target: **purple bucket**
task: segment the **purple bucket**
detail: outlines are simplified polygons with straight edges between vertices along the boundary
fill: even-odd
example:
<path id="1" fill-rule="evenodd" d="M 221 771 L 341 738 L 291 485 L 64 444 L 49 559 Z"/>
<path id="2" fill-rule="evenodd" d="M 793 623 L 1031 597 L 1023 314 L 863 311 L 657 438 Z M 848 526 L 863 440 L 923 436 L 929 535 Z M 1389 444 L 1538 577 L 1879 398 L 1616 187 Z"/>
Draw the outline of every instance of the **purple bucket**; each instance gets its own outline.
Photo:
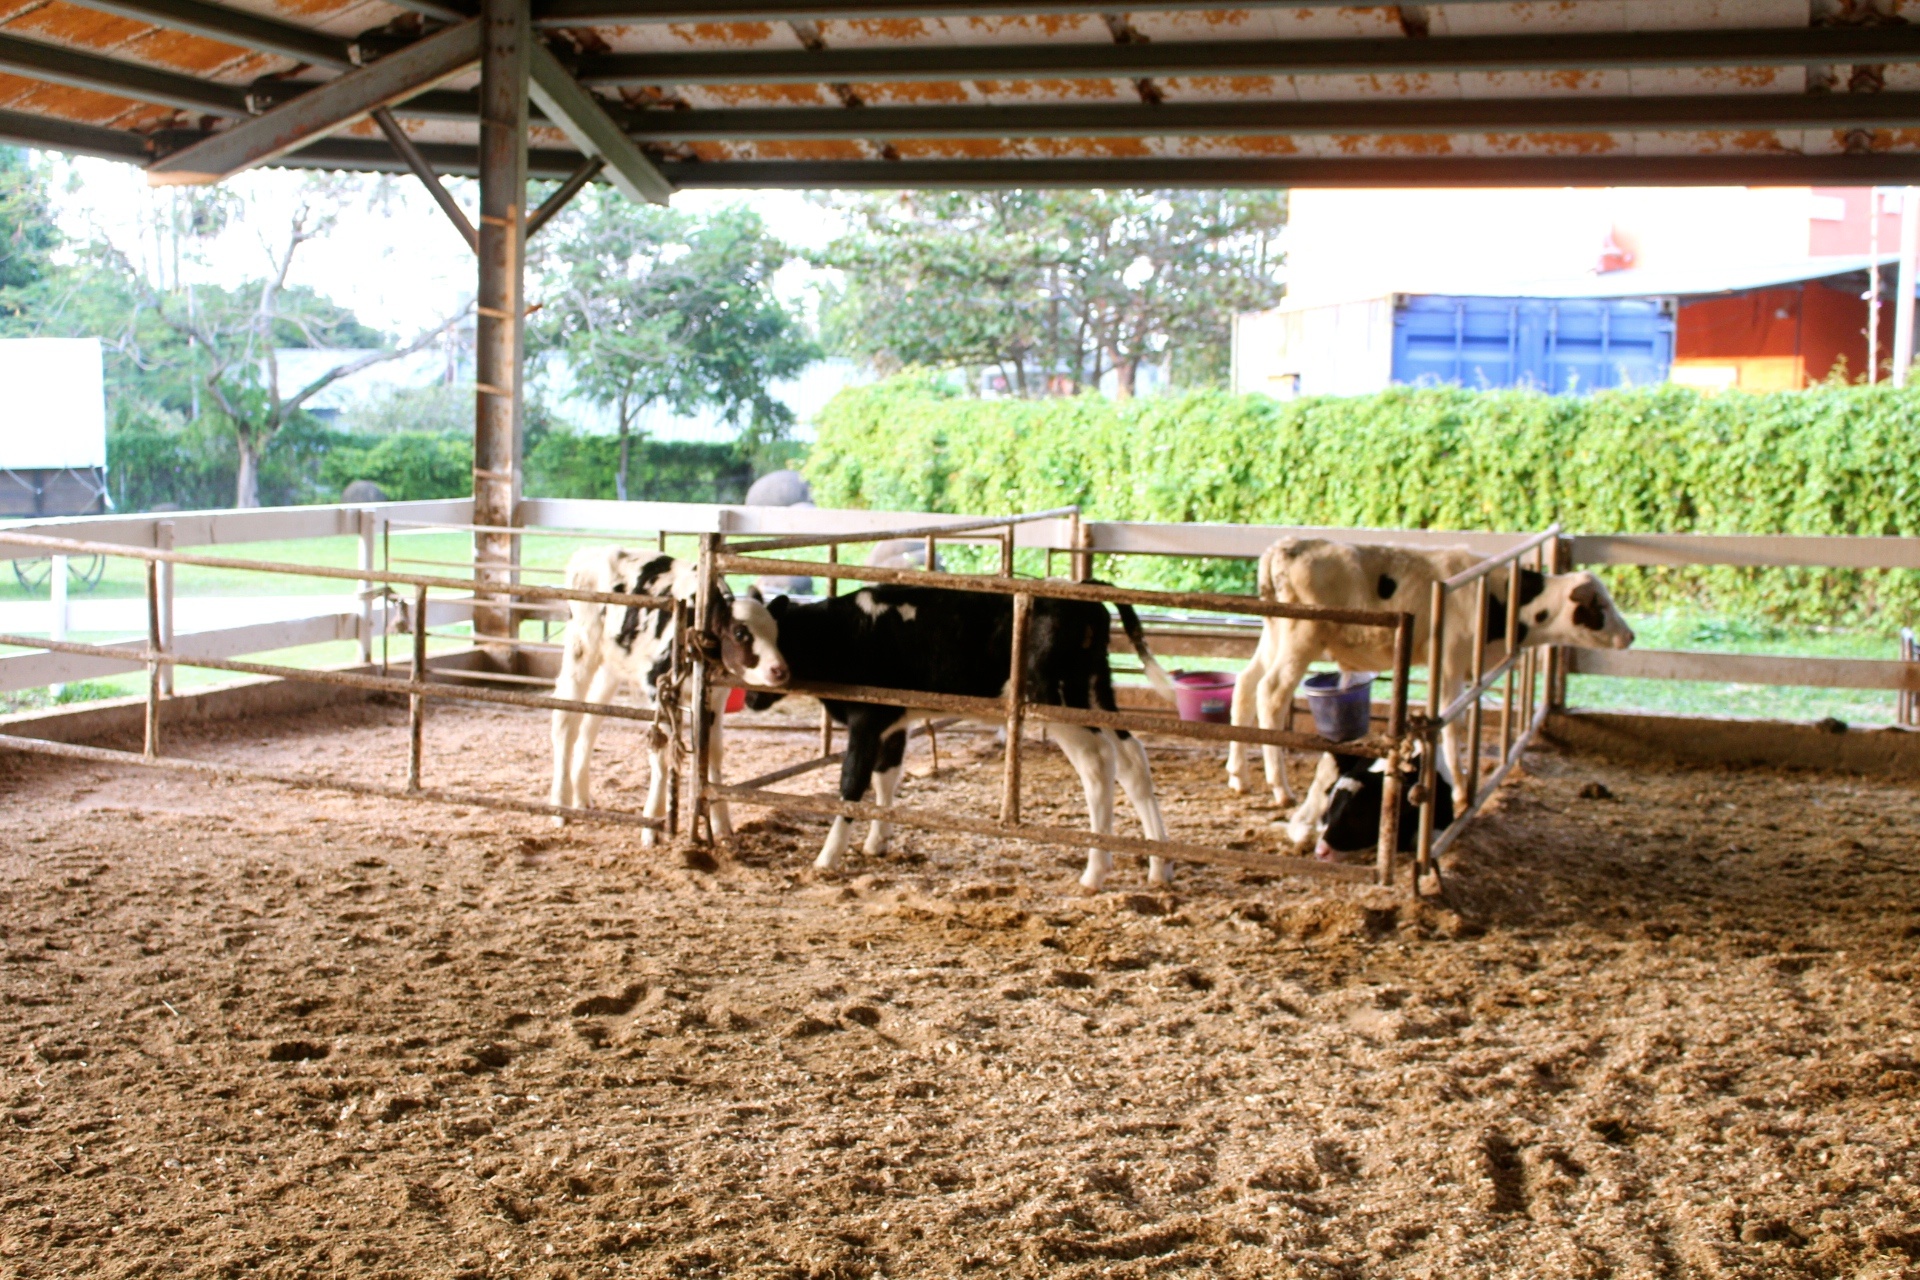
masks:
<path id="1" fill-rule="evenodd" d="M 1231 707 L 1235 676 L 1231 672 L 1197 671 L 1175 673 L 1173 677 L 1177 707 L 1181 719 L 1225 724 L 1231 722 Z"/>
<path id="2" fill-rule="evenodd" d="M 1302 685 L 1318 734 L 1335 742 L 1354 740 L 1366 736 L 1371 723 L 1371 688 L 1375 675 L 1369 672 L 1327 672 L 1308 675 Z"/>

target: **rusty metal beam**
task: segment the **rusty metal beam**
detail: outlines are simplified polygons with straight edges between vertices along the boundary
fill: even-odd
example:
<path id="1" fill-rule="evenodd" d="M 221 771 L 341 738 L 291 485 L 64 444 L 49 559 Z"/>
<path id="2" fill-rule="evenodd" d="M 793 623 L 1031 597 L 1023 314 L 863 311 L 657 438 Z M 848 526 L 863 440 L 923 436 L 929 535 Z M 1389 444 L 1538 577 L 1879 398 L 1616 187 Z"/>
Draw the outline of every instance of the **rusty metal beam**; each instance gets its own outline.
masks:
<path id="1" fill-rule="evenodd" d="M 249 12 L 199 0 L 73 0 L 87 8 L 194 34 L 241 48 L 276 54 L 296 61 L 344 70 L 355 65 L 349 40 Z"/>
<path id="2" fill-rule="evenodd" d="M 246 91 L 236 86 L 44 42 L 0 34 L 0 70 L 42 82 L 102 92 L 142 102 L 225 117 L 243 117 L 249 114 Z"/>
<path id="3" fill-rule="evenodd" d="M 1808 156 L 1792 153 L 1642 156 L 1626 155 L 1469 156 L 1368 159 L 1330 158 L 1251 158 L 1033 159 L 873 161 L 742 161 L 662 164 L 662 170 L 678 189 L 984 189 L 1030 187 L 1161 189 L 1165 188 L 1521 186 L 1774 185 L 1920 185 L 1920 152 Z"/>
<path id="4" fill-rule="evenodd" d="M 1730 94 L 1657 97 L 1567 95 L 1488 99 L 1403 97 L 1316 101 L 1259 101 L 865 107 L 854 111 L 831 107 L 658 110 L 629 113 L 626 123 L 635 138 L 656 142 L 862 139 L 996 139 L 1000 138 L 1393 135 L 1435 135 L 1525 131 L 1586 132 L 1801 129 L 1920 128 L 1920 92 L 1887 92 L 1875 94 Z"/>
<path id="5" fill-rule="evenodd" d="M 529 240 L 550 220 L 564 209 L 573 198 L 605 168 L 605 161 L 598 157 L 591 157 L 585 161 L 527 217 L 525 233 Z"/>
<path id="6" fill-rule="evenodd" d="M 139 164 L 144 164 L 149 155 L 147 141 L 143 136 L 129 131 L 76 123 L 52 117 L 11 110 L 0 110 L 0 143 L 53 150 Z"/>
<path id="7" fill-rule="evenodd" d="M 481 34 L 478 19 L 416 42 L 370 65 L 342 75 L 273 110 L 161 158 L 148 167 L 150 185 L 213 182 L 288 153 L 372 111 L 428 89 L 473 65 L 480 55 Z"/>
<path id="8" fill-rule="evenodd" d="M 478 251 L 478 232 L 435 172 L 431 164 L 385 107 L 374 110 L 372 116 L 396 154 L 414 174 L 445 214 L 471 250 Z"/>
<path id="9" fill-rule="evenodd" d="M 607 24 L 917 19 L 1014 15 L 1081 14 L 1091 12 L 1086 0 L 888 0 L 876 4 L 823 0 L 544 0 L 535 7 L 534 24 L 544 28 Z M 1231 6 L 1236 9 L 1303 9 L 1351 7 L 1352 0 L 1248 0 Z M 1150 12 L 1220 10 L 1220 0 L 1154 0 Z M 1463 0 L 1467 3 L 1499 3 L 1505 0 Z"/>
<path id="10" fill-rule="evenodd" d="M 665 204 L 673 191 L 671 186 L 607 110 L 606 106 L 578 82 L 543 44 L 529 38 L 529 93 L 548 116 L 583 154 L 605 160 L 608 181 L 635 202 Z"/>
<path id="11" fill-rule="evenodd" d="M 584 57 L 578 75 L 586 85 L 608 89 L 657 85 L 715 85 L 1162 77 L 1188 75 L 1379 75 L 1514 71 L 1883 64 L 1920 62 L 1920 26 L 1843 27 L 1469 36 L 1426 39 L 1380 38 L 955 46 L 932 46 L 612 53 Z"/>

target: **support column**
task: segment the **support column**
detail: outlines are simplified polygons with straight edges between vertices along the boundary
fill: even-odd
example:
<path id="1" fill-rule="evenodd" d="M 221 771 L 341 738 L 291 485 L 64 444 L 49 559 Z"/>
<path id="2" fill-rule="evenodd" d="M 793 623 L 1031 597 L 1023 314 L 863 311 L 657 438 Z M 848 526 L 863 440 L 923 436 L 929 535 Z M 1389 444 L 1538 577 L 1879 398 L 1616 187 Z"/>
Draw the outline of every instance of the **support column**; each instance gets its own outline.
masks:
<path id="1" fill-rule="evenodd" d="M 474 449 L 474 525 L 502 529 L 515 526 L 521 484 L 524 291 L 524 233 L 527 162 L 527 83 L 531 35 L 528 0 L 481 0 L 483 30 L 480 97 L 480 210 L 476 339 L 476 411 Z M 501 532 L 475 532 L 476 595 L 482 583 L 511 581 L 517 548 L 514 535 Z M 516 632 L 511 598 L 495 594 L 476 601 L 473 626 L 476 637 L 509 638 Z M 511 660 L 512 651 L 501 647 L 497 656 L 504 667 Z"/>

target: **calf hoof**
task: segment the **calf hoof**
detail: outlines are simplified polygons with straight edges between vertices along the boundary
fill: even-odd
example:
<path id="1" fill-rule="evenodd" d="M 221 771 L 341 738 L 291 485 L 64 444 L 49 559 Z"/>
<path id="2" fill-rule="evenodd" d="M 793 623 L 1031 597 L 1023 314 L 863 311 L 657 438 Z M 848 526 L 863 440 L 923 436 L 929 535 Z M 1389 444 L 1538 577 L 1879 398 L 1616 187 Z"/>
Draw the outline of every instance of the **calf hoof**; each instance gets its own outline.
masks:
<path id="1" fill-rule="evenodd" d="M 1227 781 L 1230 790 L 1237 794 L 1245 794 L 1249 789 L 1249 782 L 1244 777 L 1229 773 Z"/>
<path id="2" fill-rule="evenodd" d="M 640 844 L 643 849 L 651 849 L 657 847 L 659 840 L 659 832 L 649 828 L 645 828 L 641 831 Z"/>
<path id="3" fill-rule="evenodd" d="M 1291 807 L 1297 803 L 1297 798 L 1285 787 L 1274 787 L 1271 793 L 1273 800 L 1276 805 Z"/>
<path id="4" fill-rule="evenodd" d="M 554 815 L 551 819 L 551 824 L 555 829 L 564 828 L 567 824 L 567 820 L 565 816 L 561 815 Z"/>
<path id="5" fill-rule="evenodd" d="M 874 838 L 870 836 L 863 846 L 865 853 L 869 856 L 877 857 L 884 856 L 887 851 L 889 842 L 887 837 Z"/>
<path id="6" fill-rule="evenodd" d="M 1173 883 L 1173 872 L 1171 864 L 1155 859 L 1150 867 L 1147 882 L 1149 888 L 1170 888 Z"/>

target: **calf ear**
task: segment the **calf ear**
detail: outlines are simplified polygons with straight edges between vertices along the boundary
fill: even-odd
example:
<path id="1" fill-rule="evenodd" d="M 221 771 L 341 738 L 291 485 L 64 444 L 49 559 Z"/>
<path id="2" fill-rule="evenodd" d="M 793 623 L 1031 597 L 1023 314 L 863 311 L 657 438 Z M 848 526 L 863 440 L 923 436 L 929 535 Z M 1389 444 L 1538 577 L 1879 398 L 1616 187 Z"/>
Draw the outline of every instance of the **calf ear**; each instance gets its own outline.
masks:
<path id="1" fill-rule="evenodd" d="M 1570 601 L 1576 606 L 1572 615 L 1573 622 L 1581 628 L 1595 632 L 1601 632 L 1606 624 L 1605 610 L 1601 603 L 1601 592 L 1597 582 L 1590 578 L 1576 584 L 1569 594 Z"/>
<path id="2" fill-rule="evenodd" d="M 755 601 L 764 602 L 765 598 L 758 584 L 757 583 L 749 587 L 748 592 L 748 598 Z"/>
<path id="3" fill-rule="evenodd" d="M 777 620 L 784 616 L 789 604 L 789 598 L 785 595 L 779 595 L 766 604 L 769 613 Z"/>

